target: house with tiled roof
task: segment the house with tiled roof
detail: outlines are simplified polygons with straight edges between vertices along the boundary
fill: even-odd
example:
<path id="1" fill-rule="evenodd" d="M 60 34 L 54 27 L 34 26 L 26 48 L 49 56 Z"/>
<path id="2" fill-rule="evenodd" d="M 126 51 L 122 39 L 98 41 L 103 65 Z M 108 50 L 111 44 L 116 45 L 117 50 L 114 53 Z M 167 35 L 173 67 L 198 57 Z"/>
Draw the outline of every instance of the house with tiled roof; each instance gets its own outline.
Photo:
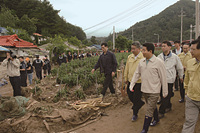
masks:
<path id="1" fill-rule="evenodd" d="M 37 46 L 32 43 L 26 41 L 21 39 L 15 34 L 13 35 L 0 36 L 0 46 L 11 48 L 37 48 Z"/>
<path id="2" fill-rule="evenodd" d="M 10 35 L 0 36 L 0 46 L 6 47 L 7 48 L 16 54 L 16 55 L 20 56 L 24 56 L 27 55 L 25 56 L 29 55 L 25 52 L 24 53 L 25 49 L 40 49 L 37 46 L 32 43 L 31 43 L 19 38 L 15 33 L 14 35 Z"/>

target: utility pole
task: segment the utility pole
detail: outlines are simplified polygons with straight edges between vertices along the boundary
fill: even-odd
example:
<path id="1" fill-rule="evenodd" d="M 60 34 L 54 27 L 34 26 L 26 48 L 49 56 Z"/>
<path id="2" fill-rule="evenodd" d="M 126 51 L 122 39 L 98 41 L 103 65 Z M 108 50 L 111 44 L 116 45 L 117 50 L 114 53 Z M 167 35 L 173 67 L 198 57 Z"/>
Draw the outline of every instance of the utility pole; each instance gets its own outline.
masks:
<path id="1" fill-rule="evenodd" d="M 184 11 L 183 12 L 183 8 L 181 8 L 181 15 L 178 16 L 181 17 L 181 30 L 180 43 L 182 43 L 182 38 L 183 26 L 183 17 L 186 15 L 183 15 Z"/>
<path id="2" fill-rule="evenodd" d="M 159 45 L 159 34 L 154 33 L 154 36 L 155 34 L 158 38 L 158 41 L 157 45 Z"/>
<path id="3" fill-rule="evenodd" d="M 192 41 L 192 23 L 190 26 L 190 44 Z"/>
<path id="4" fill-rule="evenodd" d="M 115 50 L 115 26 L 113 26 L 113 50 Z"/>
<path id="5" fill-rule="evenodd" d="M 133 34 L 133 26 L 132 29 L 132 41 L 134 41 Z"/>
<path id="6" fill-rule="evenodd" d="M 191 23 L 190 28 L 190 44 L 192 41 L 192 32 L 194 31 L 192 29 L 193 27 Z"/>
<path id="7" fill-rule="evenodd" d="M 197 39 L 199 35 L 199 0 L 196 0 L 196 20 L 195 33 L 195 39 Z"/>

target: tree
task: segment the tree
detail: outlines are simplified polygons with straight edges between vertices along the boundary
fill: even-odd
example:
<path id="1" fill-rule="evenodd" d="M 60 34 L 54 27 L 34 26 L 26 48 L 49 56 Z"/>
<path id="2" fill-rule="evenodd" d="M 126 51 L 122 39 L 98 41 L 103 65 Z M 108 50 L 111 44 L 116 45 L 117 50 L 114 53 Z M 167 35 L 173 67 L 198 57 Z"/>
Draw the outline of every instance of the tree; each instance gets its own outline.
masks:
<path id="1" fill-rule="evenodd" d="M 129 44 L 128 40 L 125 36 L 119 35 L 116 39 L 115 43 L 116 41 L 116 48 L 121 49 L 119 50 L 123 50 L 127 49 L 128 44 Z"/>
<path id="2" fill-rule="evenodd" d="M 96 37 L 94 36 L 92 36 L 91 39 L 90 39 L 93 44 L 97 44 Z"/>
<path id="3" fill-rule="evenodd" d="M 17 23 L 18 23 L 19 20 L 17 16 L 12 13 L 11 10 L 7 9 L 9 8 L 2 7 L 1 9 L 0 16 L 0 26 L 4 27 L 8 27 L 7 26 L 15 28 Z"/>
<path id="4" fill-rule="evenodd" d="M 68 42 L 71 44 L 79 47 L 81 45 L 81 41 L 80 40 L 79 41 L 77 37 L 72 37 L 68 39 Z"/>
<path id="5" fill-rule="evenodd" d="M 114 44 L 110 41 L 108 41 L 107 45 L 108 43 L 108 48 L 111 49 L 113 49 L 112 45 Z"/>
<path id="6" fill-rule="evenodd" d="M 35 33 L 35 25 L 36 27 L 36 32 L 42 34 L 43 36 L 47 36 L 51 37 L 57 34 L 62 34 L 66 37 L 64 38 L 69 38 L 73 36 L 76 36 L 79 40 L 83 40 L 86 39 L 86 35 L 84 31 L 79 27 L 71 24 L 67 22 L 64 18 L 59 16 L 59 10 L 55 10 L 48 0 L 19 0 L 0 0 L 0 7 L 7 7 L 10 11 L 8 15 L 4 15 L 4 18 L 0 16 L 0 22 L 1 20 L 0 26 L 8 27 L 7 26 L 14 28 L 21 28 L 27 30 L 29 34 L 32 34 L 33 30 Z M 19 17 L 21 22 L 17 21 Z M 37 23 L 33 23 L 36 21 L 37 19 Z M 13 18 L 13 16 L 18 18 Z M 7 18 L 5 17 L 10 16 Z M 18 25 L 15 24 L 17 23 Z"/>
<path id="7" fill-rule="evenodd" d="M 48 49 L 50 52 L 49 51 L 50 55 L 49 53 L 50 58 L 52 61 L 56 61 L 59 55 L 60 54 L 65 52 L 68 50 L 65 50 L 69 47 L 64 43 L 68 40 L 64 38 L 63 38 L 59 35 L 55 35 L 55 37 L 53 38 L 51 38 L 51 43 L 54 45 L 49 45 Z M 54 58 L 52 60 L 52 54 L 54 54 Z"/>
<path id="8" fill-rule="evenodd" d="M 29 42 L 32 42 L 32 39 L 31 39 L 29 34 L 28 34 L 26 30 L 22 29 L 14 29 L 10 27 L 5 28 L 9 31 L 6 33 L 10 35 L 17 34 L 17 36 L 21 39 L 25 40 Z"/>
<path id="9" fill-rule="evenodd" d="M 82 41 L 82 44 L 87 45 L 88 41 L 89 40 L 85 39 Z"/>
<path id="10" fill-rule="evenodd" d="M 37 19 L 34 18 L 30 19 L 27 15 L 23 15 L 18 24 L 19 27 L 26 30 L 31 36 L 34 32 L 36 32 L 37 27 L 36 26 L 35 24 L 37 23 Z"/>

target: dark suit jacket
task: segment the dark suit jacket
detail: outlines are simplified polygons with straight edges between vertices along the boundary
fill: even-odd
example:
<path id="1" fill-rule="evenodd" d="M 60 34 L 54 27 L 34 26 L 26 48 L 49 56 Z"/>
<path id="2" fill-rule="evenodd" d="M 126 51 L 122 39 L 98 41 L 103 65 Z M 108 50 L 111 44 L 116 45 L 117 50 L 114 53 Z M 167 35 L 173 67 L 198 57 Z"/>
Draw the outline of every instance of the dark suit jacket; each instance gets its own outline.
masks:
<path id="1" fill-rule="evenodd" d="M 104 53 L 100 55 L 100 56 L 97 63 L 94 68 L 95 70 L 99 68 L 100 66 L 100 71 L 101 73 L 110 74 L 113 72 L 116 72 L 117 65 L 117 61 L 115 55 L 109 51 L 108 50 L 106 54 L 104 54 Z"/>

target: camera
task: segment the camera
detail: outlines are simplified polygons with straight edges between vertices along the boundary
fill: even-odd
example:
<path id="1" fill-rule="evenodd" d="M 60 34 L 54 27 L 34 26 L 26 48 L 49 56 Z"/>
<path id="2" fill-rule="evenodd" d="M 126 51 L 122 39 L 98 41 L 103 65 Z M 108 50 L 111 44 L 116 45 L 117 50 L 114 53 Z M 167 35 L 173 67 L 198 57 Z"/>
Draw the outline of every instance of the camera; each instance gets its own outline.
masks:
<path id="1" fill-rule="evenodd" d="M 13 54 L 11 54 L 11 56 L 13 59 L 17 58 L 17 56 Z"/>
<path id="2" fill-rule="evenodd" d="M 18 57 L 16 55 L 12 54 L 11 54 L 9 59 L 8 57 L 8 61 L 10 61 L 12 59 L 16 59 Z"/>

